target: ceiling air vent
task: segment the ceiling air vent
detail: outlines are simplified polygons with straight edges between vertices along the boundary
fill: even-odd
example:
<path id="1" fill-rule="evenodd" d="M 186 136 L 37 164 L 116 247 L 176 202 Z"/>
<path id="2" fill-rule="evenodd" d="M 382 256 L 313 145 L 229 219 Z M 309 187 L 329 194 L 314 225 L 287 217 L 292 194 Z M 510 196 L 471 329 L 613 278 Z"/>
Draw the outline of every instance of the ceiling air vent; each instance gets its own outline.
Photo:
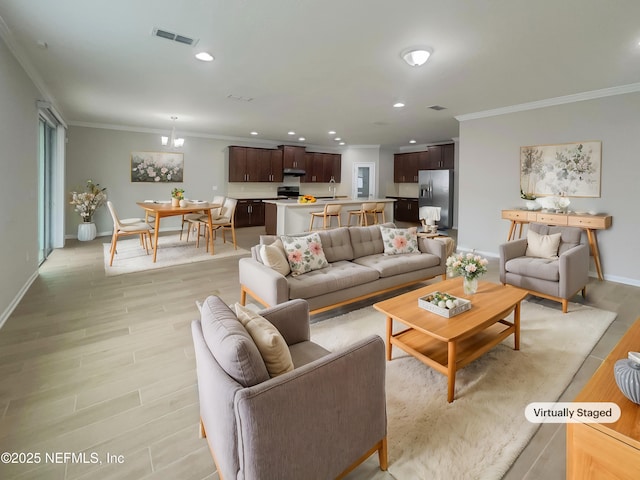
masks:
<path id="1" fill-rule="evenodd" d="M 152 32 L 152 35 L 187 45 L 191 46 L 195 46 L 199 40 L 186 36 L 170 32 L 166 30 L 155 27 Z"/>
<path id="2" fill-rule="evenodd" d="M 428 108 L 433 110 L 438 111 L 446 109 L 446 107 L 443 107 L 439 105 L 431 105 L 433 106 L 429 106 Z"/>

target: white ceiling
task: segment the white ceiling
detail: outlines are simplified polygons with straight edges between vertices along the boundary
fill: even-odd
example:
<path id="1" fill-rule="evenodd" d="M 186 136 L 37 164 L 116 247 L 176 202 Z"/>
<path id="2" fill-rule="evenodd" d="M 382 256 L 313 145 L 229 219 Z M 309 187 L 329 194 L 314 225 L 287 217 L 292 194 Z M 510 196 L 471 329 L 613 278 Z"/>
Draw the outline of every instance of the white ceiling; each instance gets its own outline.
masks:
<path id="1" fill-rule="evenodd" d="M 0 33 L 34 79 L 56 105 L 68 123 L 168 130 L 175 114 L 177 132 L 247 138 L 253 129 L 261 134 L 256 138 L 278 142 L 296 143 L 289 130 L 306 137 L 305 145 L 336 145 L 327 132 L 334 129 L 349 145 L 383 145 L 400 148 L 414 138 L 419 144 L 446 141 L 459 134 L 456 116 L 640 82 L 640 0 L 629 0 L 197 0 L 0 0 L 0 16 L 6 26 Z M 413 44 L 432 47 L 433 55 L 424 67 L 409 67 L 400 59 L 400 52 Z M 151 36 L 154 26 L 200 39 L 195 48 Z M 192 55 L 204 49 L 216 58 L 212 63 L 197 62 Z M 249 102 L 230 100 L 229 95 L 254 98 Z M 426 108 L 434 103 L 448 108 L 439 112 Z M 407 106 L 397 110 L 391 105 L 402 100 Z M 46 42 L 48 49 L 39 47 L 37 42 Z"/>

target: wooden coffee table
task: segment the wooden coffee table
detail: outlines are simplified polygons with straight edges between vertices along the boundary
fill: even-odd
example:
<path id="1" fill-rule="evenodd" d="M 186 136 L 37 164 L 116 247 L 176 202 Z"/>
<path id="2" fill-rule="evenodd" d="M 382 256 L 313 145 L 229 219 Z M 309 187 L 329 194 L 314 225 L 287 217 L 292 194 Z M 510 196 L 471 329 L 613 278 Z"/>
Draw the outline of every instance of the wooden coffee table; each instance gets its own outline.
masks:
<path id="1" fill-rule="evenodd" d="M 462 278 L 450 279 L 374 304 L 374 308 L 386 315 L 386 359 L 391 361 L 392 345 L 395 345 L 448 377 L 448 403 L 454 400 L 456 371 L 462 368 L 491 349 L 513 333 L 514 336 L 514 349 L 519 351 L 520 329 L 520 302 L 527 296 L 527 291 L 508 285 L 502 285 L 479 281 L 477 294 L 471 295 L 463 294 Z M 443 317 L 418 307 L 418 298 L 436 291 L 445 292 L 457 297 L 469 299 L 472 303 L 471 309 L 451 318 Z M 393 333 L 393 320 L 403 323 L 408 328 L 398 333 Z M 513 322 L 503 320 L 514 311 Z"/>

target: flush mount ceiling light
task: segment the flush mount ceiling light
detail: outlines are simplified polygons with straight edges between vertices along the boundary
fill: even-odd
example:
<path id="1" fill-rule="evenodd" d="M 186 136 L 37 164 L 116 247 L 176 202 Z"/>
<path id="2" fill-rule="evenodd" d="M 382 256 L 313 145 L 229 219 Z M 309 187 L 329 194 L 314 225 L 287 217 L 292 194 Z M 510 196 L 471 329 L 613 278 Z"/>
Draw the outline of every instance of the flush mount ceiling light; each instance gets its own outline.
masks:
<path id="1" fill-rule="evenodd" d="M 405 104 L 401 102 L 397 102 L 393 104 L 393 107 L 396 108 L 401 108 L 405 106 Z"/>
<path id="2" fill-rule="evenodd" d="M 175 131 L 175 122 L 178 118 L 175 116 L 170 117 L 174 123 L 171 131 L 170 136 L 161 136 L 161 142 L 163 146 L 170 146 L 174 148 L 181 148 L 184 144 L 184 138 L 176 138 Z"/>
<path id="3" fill-rule="evenodd" d="M 298 138 L 299 141 L 305 141 L 306 139 L 306 138 L 301 136 L 301 137 Z"/>
<path id="4" fill-rule="evenodd" d="M 257 131 L 254 131 L 250 132 L 250 134 L 255 136 L 259 134 Z"/>
<path id="5" fill-rule="evenodd" d="M 415 144 L 416 142 L 416 140 L 412 139 L 410 140 L 409 141 L 410 144 Z"/>
<path id="6" fill-rule="evenodd" d="M 330 135 L 335 135 L 336 133 L 336 131 L 332 130 L 327 133 Z"/>
<path id="7" fill-rule="evenodd" d="M 195 58 L 201 61 L 206 62 L 210 62 L 214 60 L 214 57 L 210 54 L 207 52 L 200 52 L 195 55 Z"/>
<path id="8" fill-rule="evenodd" d="M 426 63 L 432 53 L 430 49 L 422 48 L 411 48 L 403 51 L 400 55 L 407 64 L 414 67 L 420 66 Z"/>
<path id="9" fill-rule="evenodd" d="M 289 130 L 288 135 L 295 135 L 295 131 L 290 131 Z"/>

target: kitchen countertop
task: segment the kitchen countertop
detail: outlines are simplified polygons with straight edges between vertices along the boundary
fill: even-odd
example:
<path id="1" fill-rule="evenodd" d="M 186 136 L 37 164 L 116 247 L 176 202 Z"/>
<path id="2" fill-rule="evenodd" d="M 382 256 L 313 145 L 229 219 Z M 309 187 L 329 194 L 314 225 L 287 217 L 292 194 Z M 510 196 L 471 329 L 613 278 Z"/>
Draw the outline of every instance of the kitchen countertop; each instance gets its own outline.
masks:
<path id="1" fill-rule="evenodd" d="M 265 199 L 264 202 L 274 204 L 278 206 L 289 207 L 315 207 L 329 203 L 335 204 L 350 205 L 366 203 L 390 203 L 396 200 L 388 198 L 368 199 L 361 199 L 339 198 L 320 198 L 314 203 L 298 203 L 297 199 L 277 200 L 279 199 L 269 200 Z"/>

